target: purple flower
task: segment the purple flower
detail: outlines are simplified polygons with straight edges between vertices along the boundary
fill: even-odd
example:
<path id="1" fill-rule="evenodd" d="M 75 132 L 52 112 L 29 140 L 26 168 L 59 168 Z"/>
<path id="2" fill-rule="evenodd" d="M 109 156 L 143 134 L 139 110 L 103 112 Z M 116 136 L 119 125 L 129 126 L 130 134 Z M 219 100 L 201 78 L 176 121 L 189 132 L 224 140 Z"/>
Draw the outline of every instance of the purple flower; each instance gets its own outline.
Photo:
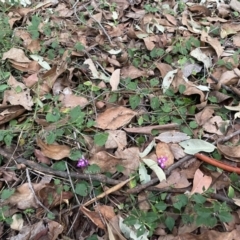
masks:
<path id="1" fill-rule="evenodd" d="M 165 162 L 169 159 L 165 156 L 162 157 L 162 156 L 157 159 L 158 164 L 162 169 L 165 168 Z"/>
<path id="2" fill-rule="evenodd" d="M 89 165 L 89 164 L 88 160 L 84 159 L 85 158 L 81 158 L 78 160 L 77 167 L 82 168 L 83 168 Z"/>

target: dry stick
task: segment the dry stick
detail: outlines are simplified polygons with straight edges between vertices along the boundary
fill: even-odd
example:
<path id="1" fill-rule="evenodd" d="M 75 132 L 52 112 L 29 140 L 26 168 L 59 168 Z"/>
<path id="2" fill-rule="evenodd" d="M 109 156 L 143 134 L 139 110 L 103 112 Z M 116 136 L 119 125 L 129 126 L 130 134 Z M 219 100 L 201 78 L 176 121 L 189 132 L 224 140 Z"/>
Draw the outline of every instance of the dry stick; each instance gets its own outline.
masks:
<path id="1" fill-rule="evenodd" d="M 44 206 L 37 197 L 36 195 L 33 187 L 31 181 L 28 168 L 26 170 L 26 175 L 28 180 L 28 184 L 31 191 L 32 192 L 35 199 L 38 205 L 39 205 L 49 213 L 52 213 L 49 209 Z"/>
<path id="2" fill-rule="evenodd" d="M 84 5 L 84 7 L 88 12 L 91 18 L 97 23 L 104 33 L 108 39 L 111 45 L 113 44 L 110 37 L 103 26 L 102 25 L 99 21 L 94 18 L 92 14 L 88 11 L 88 10 Z"/>
<path id="3" fill-rule="evenodd" d="M 134 188 L 130 189 L 125 193 L 129 194 L 133 194 L 138 193 L 147 188 L 159 182 L 159 179 L 157 178 L 152 179 L 152 180 L 145 184 L 140 185 Z M 186 156 L 174 164 L 169 167 L 165 172 L 165 173 L 167 176 L 170 175 L 171 171 L 182 165 L 182 163 L 183 163 L 189 160 L 195 156 L 192 155 L 186 155 Z M 215 145 L 219 142 L 222 142 L 227 141 L 233 137 L 240 134 L 240 130 L 237 130 L 237 131 L 227 136 L 223 137 L 218 140 L 212 143 Z"/>
<path id="4" fill-rule="evenodd" d="M 48 174 L 53 175 L 59 176 L 64 178 L 68 178 L 69 176 L 74 178 L 79 179 L 89 180 L 89 175 L 87 174 L 80 173 L 74 172 L 70 172 L 69 175 L 66 172 L 54 170 L 48 167 L 49 168 L 40 165 L 40 164 L 37 163 L 23 158 L 17 158 L 16 161 L 17 163 L 26 165 L 27 166 L 34 170 L 44 173 Z M 112 185 L 116 185 L 122 182 L 120 181 L 109 178 L 102 174 L 93 174 L 95 175 L 91 175 L 92 180 L 95 180 Z"/>

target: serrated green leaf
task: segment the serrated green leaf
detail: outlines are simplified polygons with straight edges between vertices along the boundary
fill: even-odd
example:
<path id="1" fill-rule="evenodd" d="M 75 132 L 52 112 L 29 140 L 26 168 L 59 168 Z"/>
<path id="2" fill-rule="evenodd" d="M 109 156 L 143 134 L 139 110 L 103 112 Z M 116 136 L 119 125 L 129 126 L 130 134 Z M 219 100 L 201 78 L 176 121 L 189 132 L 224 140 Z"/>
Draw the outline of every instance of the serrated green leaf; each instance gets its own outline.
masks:
<path id="1" fill-rule="evenodd" d="M 88 186 L 87 182 L 83 181 L 84 182 L 78 183 L 76 184 L 75 189 L 75 193 L 79 195 L 84 197 L 88 195 Z"/>
<path id="2" fill-rule="evenodd" d="M 14 194 L 15 190 L 16 189 L 4 189 L 1 194 L 1 199 L 4 200 L 8 199 L 10 197 Z"/>
<path id="3" fill-rule="evenodd" d="M 107 133 L 97 133 L 94 137 L 94 144 L 95 144 L 99 146 L 104 146 L 108 138 L 109 134 L 110 133 L 105 132 Z"/>

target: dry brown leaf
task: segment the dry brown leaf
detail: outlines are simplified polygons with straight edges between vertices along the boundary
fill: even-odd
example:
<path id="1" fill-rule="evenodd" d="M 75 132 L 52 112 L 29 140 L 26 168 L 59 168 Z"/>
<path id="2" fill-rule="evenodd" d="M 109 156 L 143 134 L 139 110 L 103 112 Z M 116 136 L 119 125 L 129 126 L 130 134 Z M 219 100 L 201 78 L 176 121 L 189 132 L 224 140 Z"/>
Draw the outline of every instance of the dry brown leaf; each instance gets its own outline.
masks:
<path id="1" fill-rule="evenodd" d="M 216 52 L 219 59 L 222 54 L 224 50 L 222 46 L 221 45 L 221 44 L 217 38 L 213 38 L 209 36 L 207 32 L 203 31 L 202 30 L 201 37 L 201 41 L 209 43 L 214 49 Z"/>
<path id="2" fill-rule="evenodd" d="M 9 103 L 13 105 L 19 105 L 23 106 L 26 110 L 31 110 L 33 105 L 33 101 L 31 96 L 30 93 L 30 89 L 26 88 L 26 87 L 23 83 L 19 82 L 11 75 L 8 80 L 8 84 L 11 88 L 11 90 L 6 90 L 4 93 L 3 105 L 7 105 L 7 103 Z"/>
<path id="3" fill-rule="evenodd" d="M 232 160 L 234 160 L 236 162 L 240 162 L 240 146 L 231 146 L 223 145 L 218 143 L 217 146 L 218 150 L 225 156 L 229 159 Z"/>
<path id="4" fill-rule="evenodd" d="M 192 191 L 191 189 L 191 195 L 195 193 L 199 193 L 200 194 L 206 191 L 210 186 L 212 182 L 212 180 L 211 176 L 204 175 L 199 169 L 197 169 L 194 175 Z"/>
<path id="5" fill-rule="evenodd" d="M 133 117 L 134 117 L 138 114 L 136 112 L 130 109 L 126 108 L 122 106 L 118 106 L 120 107 L 113 107 L 108 109 L 104 112 L 98 115 L 96 121 L 96 127 L 103 129 L 115 130 L 129 123 Z"/>
<path id="6" fill-rule="evenodd" d="M 18 187 L 15 192 L 11 197 L 6 200 L 5 199 L 5 204 L 9 204 L 23 210 L 29 208 L 38 208 L 39 206 L 36 202 L 34 195 L 34 194 L 30 188 L 29 185 L 29 183 L 24 183 L 24 184 Z M 46 184 L 38 183 L 33 183 L 32 186 L 36 194 L 39 190 L 41 190 L 45 185 Z"/>
<path id="7" fill-rule="evenodd" d="M 83 109 L 84 108 L 88 105 L 89 101 L 84 97 L 80 96 L 77 96 L 73 94 L 64 94 L 63 97 L 60 97 L 60 101 L 62 102 L 63 107 L 66 107 L 73 108 L 77 106 L 79 106 Z"/>
<path id="8" fill-rule="evenodd" d="M 151 206 L 148 201 L 149 195 L 148 193 L 144 191 L 144 192 L 139 193 L 138 196 L 138 205 L 139 209 L 140 209 L 144 211 L 148 211 L 151 207 Z"/>
<path id="9" fill-rule="evenodd" d="M 39 74 L 36 73 L 32 74 L 26 78 L 23 77 L 23 82 L 24 82 L 26 86 L 30 88 L 31 87 L 37 83 L 39 79 L 38 80 L 38 75 Z"/>
<path id="10" fill-rule="evenodd" d="M 97 213 L 99 211 L 106 220 L 109 221 L 116 216 L 115 211 L 114 213 L 114 208 L 112 206 L 102 205 L 96 205 L 94 208 Z"/>
<path id="11" fill-rule="evenodd" d="M 238 82 L 240 74 L 240 70 L 237 68 L 234 69 L 230 71 L 225 71 L 221 76 L 217 85 L 219 89 L 221 86 L 221 84 L 230 85 L 234 84 L 234 83 Z"/>
<path id="12" fill-rule="evenodd" d="M 206 16 L 211 16 L 211 11 L 209 9 L 202 5 L 193 5 L 188 8 L 191 12 L 199 14 Z"/>
<path id="13" fill-rule="evenodd" d="M 121 150 L 122 150 L 126 147 L 127 143 L 127 141 L 126 132 L 121 130 L 110 130 L 106 131 L 109 134 L 108 137 L 108 138 L 105 144 L 105 148 L 107 149 L 111 149 L 118 148 Z"/>
<path id="14" fill-rule="evenodd" d="M 117 164 L 121 164 L 122 166 L 122 161 L 117 157 L 115 157 L 107 152 L 105 151 L 100 151 L 96 153 L 89 159 L 89 163 L 92 164 L 97 164 L 101 170 L 101 172 L 108 172 L 112 173 L 116 172 L 116 166 Z"/>
<path id="15" fill-rule="evenodd" d="M 17 105 L 11 105 L 7 106 L 0 106 L 0 125 L 10 121 L 11 120 L 16 118 L 22 114 L 27 110 L 22 107 L 23 106 Z"/>
<path id="16" fill-rule="evenodd" d="M 215 116 L 211 118 L 208 121 L 203 124 L 203 129 L 207 132 L 216 134 L 221 136 L 222 135 L 224 134 L 220 131 L 221 126 L 224 122 L 220 116 Z"/>
<path id="17" fill-rule="evenodd" d="M 195 115 L 195 119 L 198 125 L 201 126 L 205 123 L 213 116 L 214 110 L 211 108 L 207 107 L 205 108 L 200 112 L 196 114 Z"/>
<path id="18" fill-rule="evenodd" d="M 150 51 L 155 47 L 155 42 L 158 42 L 159 40 L 158 36 L 149 36 L 151 37 L 147 37 L 143 39 L 147 49 Z"/>
<path id="19" fill-rule="evenodd" d="M 134 173 L 138 168 L 140 163 L 139 158 L 139 148 L 135 147 L 131 147 L 131 148 L 124 149 L 123 151 L 119 149 L 115 152 L 115 156 L 123 160 L 120 162 L 121 166 L 122 166 L 125 168 L 122 173 L 126 176 L 130 176 L 130 174 Z"/>
<path id="20" fill-rule="evenodd" d="M 160 188 L 165 188 L 170 187 L 178 189 L 179 188 L 185 188 L 191 185 L 191 183 L 189 182 L 184 174 L 177 171 L 173 171 L 169 177 L 168 176 L 167 180 L 163 180 L 162 182 L 155 186 L 156 187 L 162 189 Z"/>
<path id="21" fill-rule="evenodd" d="M 44 155 L 39 149 L 34 149 L 34 154 L 36 158 L 38 161 L 39 162 L 49 165 L 51 164 L 51 162 L 49 158 L 45 156 Z"/>
<path id="22" fill-rule="evenodd" d="M 112 88 L 111 90 L 114 91 L 116 91 L 120 82 L 120 69 L 116 69 L 112 74 L 110 78 L 110 82 L 109 82 Z"/>
<path id="23" fill-rule="evenodd" d="M 37 138 L 37 144 L 41 149 L 42 152 L 45 156 L 55 160 L 60 160 L 66 157 L 69 157 L 71 149 L 71 148 L 66 145 L 61 145 L 47 144 L 43 142 L 40 138 Z"/>
<path id="24" fill-rule="evenodd" d="M 229 4 L 232 9 L 239 12 L 240 14 L 240 2 L 236 0 L 231 0 Z"/>
<path id="25" fill-rule="evenodd" d="M 137 68 L 131 65 L 132 66 L 127 67 L 123 67 L 121 71 L 121 74 L 122 78 L 128 78 L 135 79 L 140 77 L 147 76 L 147 73 L 144 71 L 140 70 Z"/>
<path id="26" fill-rule="evenodd" d="M 170 146 L 169 146 L 171 151 L 173 154 L 175 159 L 177 159 L 177 160 L 182 158 L 187 155 L 185 153 L 183 150 L 179 145 L 180 144 L 170 144 Z"/>
<path id="27" fill-rule="evenodd" d="M 25 54 L 23 50 L 21 49 L 16 48 L 12 48 L 7 52 L 3 53 L 2 61 L 3 60 L 10 59 L 20 63 L 29 63 L 32 61 L 28 59 Z"/>
<path id="28" fill-rule="evenodd" d="M 188 95 L 198 94 L 200 97 L 200 102 L 204 102 L 205 98 L 205 96 L 203 92 L 197 88 L 193 86 L 191 86 L 187 88 L 183 93 L 185 95 L 190 96 Z"/>
<path id="29" fill-rule="evenodd" d="M 240 33 L 237 34 L 232 37 L 233 41 L 233 43 L 236 47 L 240 47 Z"/>
<path id="30" fill-rule="evenodd" d="M 154 63 L 159 70 L 161 74 L 162 78 L 164 78 L 168 72 L 172 71 L 173 69 L 171 66 L 171 65 L 164 63 L 158 63 L 156 62 Z"/>
<path id="31" fill-rule="evenodd" d="M 67 201 L 73 197 L 73 193 L 69 191 L 62 191 L 59 193 L 58 194 L 57 187 L 59 186 L 50 183 L 46 183 L 44 187 L 39 190 L 36 195 L 42 204 L 49 209 L 51 209 Z M 51 200 L 53 201 L 49 201 L 49 198 L 53 199 Z"/>
<path id="32" fill-rule="evenodd" d="M 161 142 L 156 145 L 156 154 L 158 158 L 161 157 L 167 157 L 167 161 L 165 162 L 165 166 L 167 167 L 171 166 L 174 162 L 174 157 L 168 145 L 168 144 Z"/>

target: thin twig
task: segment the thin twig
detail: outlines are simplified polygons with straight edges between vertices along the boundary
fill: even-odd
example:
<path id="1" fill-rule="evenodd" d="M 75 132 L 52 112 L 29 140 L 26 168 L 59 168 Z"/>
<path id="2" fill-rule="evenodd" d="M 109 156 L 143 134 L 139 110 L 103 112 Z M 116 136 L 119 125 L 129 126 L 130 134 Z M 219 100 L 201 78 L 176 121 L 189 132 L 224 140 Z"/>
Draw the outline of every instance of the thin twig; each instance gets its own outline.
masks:
<path id="1" fill-rule="evenodd" d="M 35 193 L 34 189 L 32 185 L 29 173 L 29 169 L 27 167 L 26 169 L 26 174 L 28 182 L 29 187 L 31 191 L 32 192 L 34 197 L 37 204 L 39 205 L 49 213 L 53 214 L 52 213 L 48 208 L 47 208 L 43 205 L 37 197 Z"/>
<path id="2" fill-rule="evenodd" d="M 105 29 L 100 22 L 96 20 L 93 16 L 88 10 L 85 6 L 84 7 L 88 12 L 91 18 L 97 23 L 104 33 L 108 39 L 111 45 L 112 45 L 112 42 L 110 37 L 106 31 Z"/>
<path id="3" fill-rule="evenodd" d="M 60 171 L 55 170 L 48 167 L 48 168 L 41 165 L 35 162 L 21 158 L 16 159 L 17 164 L 18 163 L 23 164 L 34 170 L 51 175 L 54 175 L 59 176 L 64 178 L 68 178 L 68 174 L 66 172 Z M 101 182 L 102 183 L 106 183 L 112 185 L 116 185 L 120 183 L 121 181 L 116 180 L 109 178 L 102 174 L 93 174 L 95 175 L 91 175 L 92 179 L 92 180 L 96 180 Z M 89 180 L 89 176 L 90 175 L 76 172 L 71 172 L 70 171 L 69 176 L 74 178 L 79 179 Z"/>

